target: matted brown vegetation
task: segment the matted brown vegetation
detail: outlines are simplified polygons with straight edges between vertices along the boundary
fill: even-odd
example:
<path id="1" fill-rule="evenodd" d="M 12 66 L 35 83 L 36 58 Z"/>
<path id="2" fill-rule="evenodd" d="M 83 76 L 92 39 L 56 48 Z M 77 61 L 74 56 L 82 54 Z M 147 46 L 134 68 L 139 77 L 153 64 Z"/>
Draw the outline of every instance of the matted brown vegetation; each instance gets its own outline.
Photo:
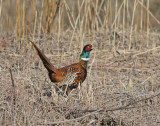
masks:
<path id="1" fill-rule="evenodd" d="M 89 70 L 87 79 L 80 88 L 73 91 L 68 97 L 64 97 L 54 92 L 54 84 L 50 82 L 47 72 L 36 53 L 31 46 L 26 40 L 21 40 L 21 45 L 26 44 L 26 50 L 21 49 L 19 50 L 14 44 L 1 48 L 0 66 L 1 72 L 0 71 L 1 83 L 0 87 L 1 97 L 1 110 L 0 114 L 1 118 L 1 124 L 6 125 L 12 125 L 13 123 L 19 125 L 45 125 L 49 124 L 72 125 L 111 125 L 113 122 L 113 125 L 158 125 L 160 121 L 159 115 L 160 111 L 160 68 L 159 61 L 160 63 L 159 46 L 152 44 L 152 48 L 141 51 L 135 50 L 130 52 L 121 50 L 119 49 L 124 46 L 120 43 L 118 53 L 113 53 L 111 43 L 106 45 L 105 50 L 101 50 L 100 46 L 104 36 L 103 32 L 99 32 L 95 35 L 95 39 L 91 42 L 95 48 L 91 55 L 91 60 L 89 66 Z M 45 52 L 55 66 L 60 67 L 70 64 L 77 61 L 80 53 L 80 47 L 78 42 L 74 41 L 74 43 L 70 50 L 68 50 L 69 45 L 70 31 L 63 33 L 59 42 L 55 39 L 51 39 L 51 48 L 49 54 L 47 50 L 49 45 L 42 43 L 43 41 L 48 42 L 47 37 L 35 38 L 35 44 L 39 41 L 41 49 Z M 13 94 L 13 89 L 11 77 L 9 70 L 11 68 L 15 85 L 15 90 Z M 154 33 L 151 37 L 153 37 L 155 41 L 159 45 L 159 37 Z M 14 35 L 11 40 L 6 40 L 12 44 L 16 41 Z M 87 41 L 88 37 L 84 35 L 84 41 Z M 15 92 L 15 101 L 12 99 Z M 121 37 L 116 39 L 119 42 Z M 119 36 L 121 36 L 120 32 L 118 32 Z"/>

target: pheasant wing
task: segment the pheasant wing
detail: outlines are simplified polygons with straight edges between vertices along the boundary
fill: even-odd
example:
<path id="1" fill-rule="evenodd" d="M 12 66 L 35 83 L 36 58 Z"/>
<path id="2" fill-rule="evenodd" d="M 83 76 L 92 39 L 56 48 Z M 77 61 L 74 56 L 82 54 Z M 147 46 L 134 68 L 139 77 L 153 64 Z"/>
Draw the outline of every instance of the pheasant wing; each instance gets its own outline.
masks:
<path id="1" fill-rule="evenodd" d="M 77 86 L 81 83 L 80 74 L 79 72 L 74 72 L 76 73 L 68 73 L 63 81 L 57 85 L 63 90 L 61 91 L 63 91 L 68 95 L 72 90 L 73 89 L 77 87 L 79 87 Z"/>

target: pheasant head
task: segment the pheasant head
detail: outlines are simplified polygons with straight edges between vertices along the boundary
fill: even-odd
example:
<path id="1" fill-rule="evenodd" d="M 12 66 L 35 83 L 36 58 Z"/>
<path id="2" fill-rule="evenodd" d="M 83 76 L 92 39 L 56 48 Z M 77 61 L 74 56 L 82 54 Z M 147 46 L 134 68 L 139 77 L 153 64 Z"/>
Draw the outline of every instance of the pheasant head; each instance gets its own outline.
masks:
<path id="1" fill-rule="evenodd" d="M 87 62 L 89 61 L 89 56 L 92 49 L 92 45 L 90 44 L 86 44 L 88 45 L 85 45 L 82 52 L 80 56 L 80 60 Z"/>

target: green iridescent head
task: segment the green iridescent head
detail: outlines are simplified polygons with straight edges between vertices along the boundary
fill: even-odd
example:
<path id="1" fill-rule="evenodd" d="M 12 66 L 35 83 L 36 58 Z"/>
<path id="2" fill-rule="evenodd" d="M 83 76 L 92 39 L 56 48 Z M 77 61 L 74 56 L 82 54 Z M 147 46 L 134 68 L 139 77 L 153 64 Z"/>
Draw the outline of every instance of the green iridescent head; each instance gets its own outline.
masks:
<path id="1" fill-rule="evenodd" d="M 90 44 L 86 44 L 88 45 L 85 45 L 82 52 L 80 56 L 80 60 L 87 61 L 89 61 L 89 57 L 90 53 L 92 50 L 92 45 Z"/>

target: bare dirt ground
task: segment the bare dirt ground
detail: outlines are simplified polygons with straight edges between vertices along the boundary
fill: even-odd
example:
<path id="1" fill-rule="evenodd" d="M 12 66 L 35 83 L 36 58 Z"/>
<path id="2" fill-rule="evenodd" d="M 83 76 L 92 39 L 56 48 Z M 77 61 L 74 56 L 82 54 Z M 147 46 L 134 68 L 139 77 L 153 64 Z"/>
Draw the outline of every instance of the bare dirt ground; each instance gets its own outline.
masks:
<path id="1" fill-rule="evenodd" d="M 59 96 L 54 90 L 54 84 L 50 82 L 47 72 L 32 46 L 25 40 L 21 40 L 21 42 L 17 42 L 14 35 L 8 39 L 0 38 L 1 43 L 0 52 L 0 125 L 8 126 L 13 125 L 22 126 L 38 126 L 42 125 L 46 126 L 51 125 L 85 125 L 128 126 L 160 126 L 160 46 L 160 37 L 158 33 L 151 33 L 149 40 L 149 48 L 146 47 L 146 41 L 141 34 L 137 43 L 136 43 L 134 34 L 132 37 L 131 51 L 127 50 L 129 46 L 129 37 L 126 31 L 126 36 L 123 41 L 121 36 L 121 32 L 117 32 L 116 44 L 113 44 L 113 39 L 112 34 L 109 34 L 105 44 L 104 49 L 101 48 L 104 41 L 104 32 L 98 32 L 89 37 L 85 35 L 82 42 L 76 34 L 72 43 L 70 42 L 71 32 L 67 31 L 60 36 L 44 37 L 45 36 L 38 37 L 33 40 L 44 52 L 54 65 L 58 68 L 78 61 L 83 45 L 91 42 L 95 48 L 91 55 L 88 74 L 87 78 L 80 88 L 76 89 L 67 97 Z M 9 69 L 10 67 L 11 69 L 15 86 L 14 88 Z"/>

